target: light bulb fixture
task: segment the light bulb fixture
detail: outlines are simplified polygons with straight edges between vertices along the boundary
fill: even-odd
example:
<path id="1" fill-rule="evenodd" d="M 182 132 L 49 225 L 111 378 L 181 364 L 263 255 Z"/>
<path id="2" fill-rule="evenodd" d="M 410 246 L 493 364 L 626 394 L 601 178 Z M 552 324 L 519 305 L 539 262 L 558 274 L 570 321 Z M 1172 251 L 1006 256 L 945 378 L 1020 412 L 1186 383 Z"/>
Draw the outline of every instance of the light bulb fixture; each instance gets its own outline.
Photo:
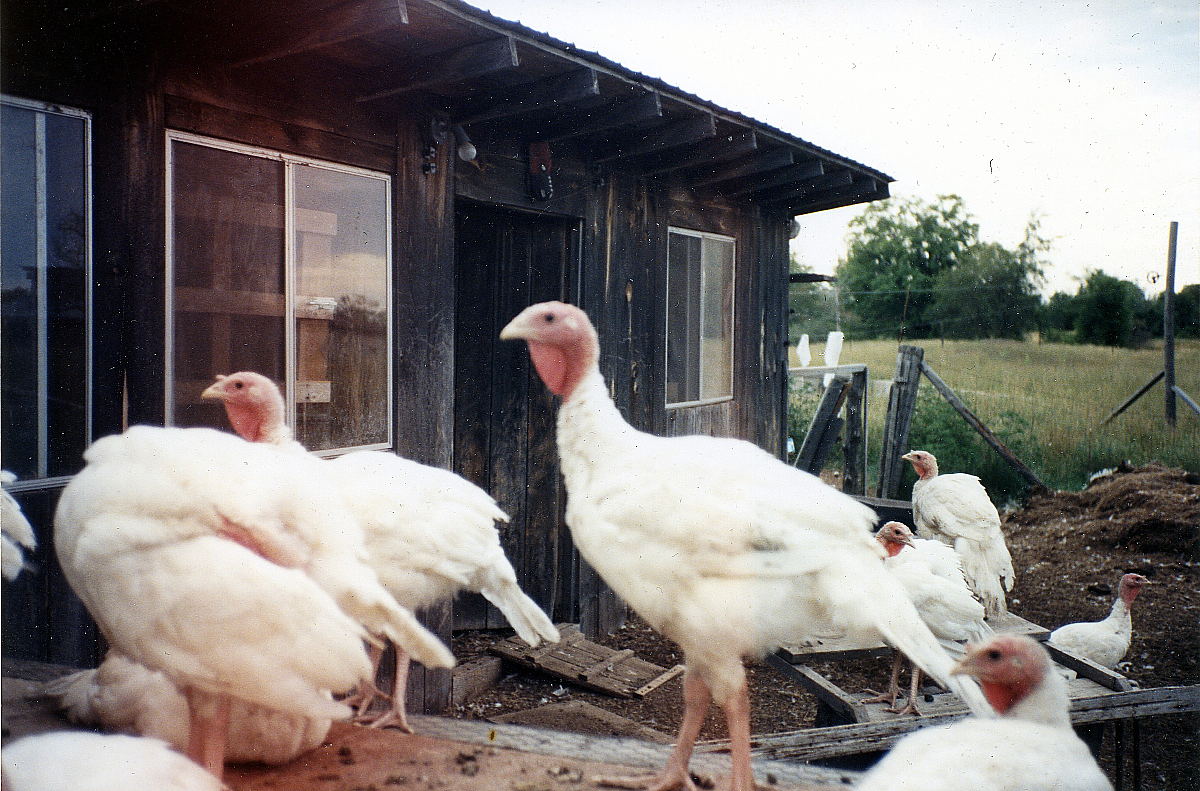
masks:
<path id="1" fill-rule="evenodd" d="M 473 161 L 477 155 L 477 149 L 467 135 L 464 129 L 461 125 L 453 125 L 453 132 L 456 143 L 456 150 L 459 158 L 464 161 Z"/>

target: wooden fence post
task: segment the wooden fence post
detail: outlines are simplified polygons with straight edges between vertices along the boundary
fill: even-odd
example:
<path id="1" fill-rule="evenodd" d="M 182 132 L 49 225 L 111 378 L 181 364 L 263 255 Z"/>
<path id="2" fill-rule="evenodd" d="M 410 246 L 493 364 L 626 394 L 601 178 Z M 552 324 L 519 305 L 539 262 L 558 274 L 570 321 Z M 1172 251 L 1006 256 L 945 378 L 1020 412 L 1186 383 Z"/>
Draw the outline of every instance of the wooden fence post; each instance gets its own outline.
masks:
<path id="1" fill-rule="evenodd" d="M 918 346 L 901 345 L 898 351 L 896 372 L 889 395 L 889 402 L 880 461 L 880 474 L 877 492 L 877 497 L 893 499 L 897 496 L 904 463 L 899 457 L 909 450 L 907 446 L 909 430 L 916 403 L 924 350 Z"/>
<path id="2" fill-rule="evenodd" d="M 846 402 L 846 429 L 844 435 L 843 453 L 844 459 L 844 476 L 842 490 L 847 493 L 857 495 L 865 495 L 867 482 L 866 478 L 867 458 L 866 436 L 867 430 L 867 404 L 868 374 L 865 370 L 853 372 Z"/>
<path id="3" fill-rule="evenodd" d="M 1175 351 L 1175 335 L 1174 302 L 1176 257 L 1178 222 L 1170 222 L 1167 267 L 1163 307 L 1165 396 L 1165 419 L 1168 426 L 1174 429 L 1176 421 Z"/>

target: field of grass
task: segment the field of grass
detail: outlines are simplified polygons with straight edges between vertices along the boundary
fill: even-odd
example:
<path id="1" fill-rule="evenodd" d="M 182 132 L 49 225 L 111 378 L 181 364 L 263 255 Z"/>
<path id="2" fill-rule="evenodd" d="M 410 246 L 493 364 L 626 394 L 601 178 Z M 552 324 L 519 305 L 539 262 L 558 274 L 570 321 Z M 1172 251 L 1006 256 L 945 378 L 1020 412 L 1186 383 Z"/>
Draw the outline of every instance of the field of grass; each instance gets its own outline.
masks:
<path id="1" fill-rule="evenodd" d="M 1177 425 L 1173 432 L 1164 423 L 1164 388 L 1160 382 L 1120 416 L 1104 426 L 1102 420 L 1164 367 L 1161 344 L 1141 350 L 1000 340 L 942 342 L 937 339 L 914 342 L 925 347 L 925 360 L 979 418 L 999 435 L 1051 488 L 1080 489 L 1092 472 L 1127 460 L 1137 465 L 1154 460 L 1200 473 L 1200 418 L 1177 398 Z M 941 458 L 949 452 L 963 468 L 942 470 L 973 472 L 988 480 L 987 470 L 1007 471 L 997 455 L 976 439 L 961 419 L 947 417 L 948 408 L 924 377 L 913 432 L 917 439 L 964 447 L 925 447 Z M 887 402 L 886 386 L 880 384 L 894 376 L 897 344 L 892 340 L 846 341 L 839 362 L 868 364 L 871 381 L 868 411 L 870 465 L 876 468 Z M 1176 344 L 1176 383 L 1195 400 L 1200 399 L 1200 342 L 1188 340 Z M 817 394 L 793 389 L 791 426 L 806 427 Z M 823 361 L 823 344 L 812 344 L 812 364 Z M 1004 484 L 1010 496 L 1019 496 L 1019 483 Z M 908 496 L 910 478 L 901 487 L 901 496 Z"/>

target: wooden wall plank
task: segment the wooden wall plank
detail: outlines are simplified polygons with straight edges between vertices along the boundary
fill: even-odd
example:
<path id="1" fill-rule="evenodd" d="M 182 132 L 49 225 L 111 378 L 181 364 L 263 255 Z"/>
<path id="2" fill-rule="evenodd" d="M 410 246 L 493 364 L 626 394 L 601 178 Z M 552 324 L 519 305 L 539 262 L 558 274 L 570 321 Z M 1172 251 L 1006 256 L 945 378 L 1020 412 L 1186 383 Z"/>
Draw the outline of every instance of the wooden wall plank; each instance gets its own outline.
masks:
<path id="1" fill-rule="evenodd" d="M 394 366 L 396 449 L 400 454 L 426 464 L 450 469 L 453 460 L 454 392 L 454 335 L 455 323 L 452 171 L 447 146 L 438 151 L 438 172 L 430 174 L 423 172 L 422 116 L 417 114 L 399 119 L 396 132 L 395 176 L 393 193 L 395 276 L 393 280 Z M 433 713 L 444 711 L 450 702 L 449 674 L 414 666 L 410 674 L 409 700 L 415 712 Z M 450 636 L 450 617 L 440 607 L 424 616 L 424 622 L 447 642 Z"/>

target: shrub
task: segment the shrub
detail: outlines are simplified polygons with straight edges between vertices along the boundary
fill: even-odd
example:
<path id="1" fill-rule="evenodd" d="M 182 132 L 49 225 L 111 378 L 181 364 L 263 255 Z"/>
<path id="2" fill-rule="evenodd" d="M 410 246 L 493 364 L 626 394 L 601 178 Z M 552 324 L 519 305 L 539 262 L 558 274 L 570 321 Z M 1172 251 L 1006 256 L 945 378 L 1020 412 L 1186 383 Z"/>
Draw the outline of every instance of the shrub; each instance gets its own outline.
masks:
<path id="1" fill-rule="evenodd" d="M 1029 485 L 949 404 L 933 391 L 924 388 L 919 392 L 917 406 L 909 434 L 909 448 L 929 451 L 937 457 L 939 470 L 946 473 L 962 472 L 978 476 L 998 508 L 1018 502 L 1027 494 Z M 1042 463 L 1040 448 L 1029 421 L 1014 412 L 1005 410 L 993 418 L 983 420 L 986 426 L 1028 467 L 1035 469 Z M 900 488 L 901 496 L 907 497 L 916 478 L 909 466 L 906 470 Z"/>

